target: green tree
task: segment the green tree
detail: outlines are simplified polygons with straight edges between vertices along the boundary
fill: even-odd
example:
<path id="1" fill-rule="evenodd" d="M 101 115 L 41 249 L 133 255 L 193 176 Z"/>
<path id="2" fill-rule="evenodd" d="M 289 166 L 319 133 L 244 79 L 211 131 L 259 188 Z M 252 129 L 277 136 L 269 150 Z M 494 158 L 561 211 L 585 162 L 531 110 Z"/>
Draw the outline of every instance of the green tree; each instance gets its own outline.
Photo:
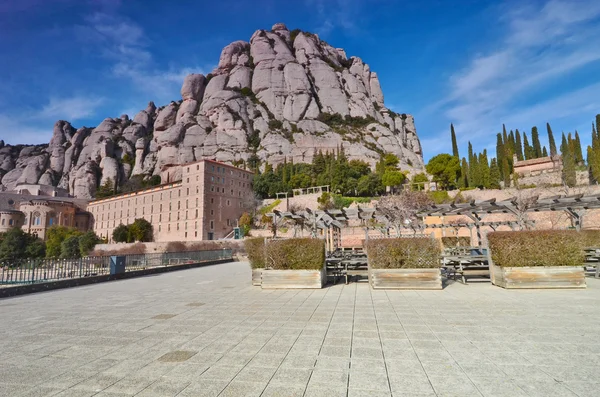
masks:
<path id="1" fill-rule="evenodd" d="M 100 238 L 92 231 L 88 231 L 84 233 L 79 237 L 79 247 L 81 256 L 87 256 L 94 249 L 95 245 L 100 242 Z"/>
<path id="2" fill-rule="evenodd" d="M 60 258 L 77 258 L 81 257 L 80 244 L 79 242 L 80 236 L 76 235 L 70 235 L 62 241 L 61 246 L 61 251 Z"/>
<path id="3" fill-rule="evenodd" d="M 359 178 L 357 185 L 357 193 L 359 196 L 368 197 L 379 195 L 384 191 L 384 187 L 381 180 L 381 176 L 376 173 L 370 173 Z"/>
<path id="4" fill-rule="evenodd" d="M 511 180 L 510 175 L 511 177 L 510 167 L 508 161 L 508 160 L 505 156 L 502 161 L 502 167 L 501 167 L 504 183 L 504 187 L 506 188 L 510 187 Z"/>
<path id="5" fill-rule="evenodd" d="M 500 170 L 498 166 L 496 158 L 493 158 L 491 162 L 490 169 L 490 180 L 489 187 L 492 189 L 500 189 L 500 182 L 501 178 L 500 174 Z"/>
<path id="6" fill-rule="evenodd" d="M 589 170 L 592 178 L 596 182 L 600 181 L 600 138 L 595 127 L 592 122 L 592 134 L 591 139 L 592 145 L 587 147 L 587 158 Z"/>
<path id="7" fill-rule="evenodd" d="M 113 241 L 118 243 L 123 242 L 128 242 L 129 236 L 129 228 L 125 225 L 121 223 L 113 230 Z"/>
<path id="8" fill-rule="evenodd" d="M 323 210 L 327 210 L 335 208 L 334 207 L 333 198 L 331 194 L 328 192 L 323 192 L 319 198 L 318 197 L 317 201 L 319 205 L 319 209 Z"/>
<path id="9" fill-rule="evenodd" d="M 46 246 L 44 242 L 40 239 L 32 235 L 29 235 L 28 241 L 27 245 L 25 249 L 25 257 L 30 258 L 41 258 L 45 257 L 46 251 Z"/>
<path id="10" fill-rule="evenodd" d="M 240 218 L 238 224 L 241 230 L 242 234 L 242 236 L 249 236 L 251 228 L 253 223 L 252 218 L 249 213 L 245 212 L 244 212 Z"/>
<path id="11" fill-rule="evenodd" d="M 502 165 L 503 160 L 505 156 L 504 143 L 503 144 L 502 134 L 498 132 L 497 136 L 496 153 L 496 157 L 499 165 Z M 500 170 L 501 178 L 503 178 L 503 170 L 500 166 Z"/>
<path id="12" fill-rule="evenodd" d="M 449 189 L 456 186 L 457 177 L 460 171 L 460 164 L 458 158 L 447 153 L 443 153 L 435 156 L 429 161 L 426 167 L 427 172 L 433 176 L 435 181 L 439 183 L 443 189 Z"/>
<path id="13" fill-rule="evenodd" d="M 460 176 L 459 180 L 458 185 L 461 188 L 465 188 L 470 187 L 469 182 L 469 174 L 470 172 L 468 163 L 465 157 L 462 158 Z"/>
<path id="14" fill-rule="evenodd" d="M 403 173 L 399 171 L 386 170 L 382 176 L 382 182 L 384 186 L 392 188 L 392 189 L 403 184 L 407 176 Z"/>
<path id="15" fill-rule="evenodd" d="M 524 156 L 525 160 L 529 160 L 535 158 L 535 151 L 532 146 L 529 145 L 528 139 L 526 133 L 523 133 L 523 134 Z"/>
<path id="16" fill-rule="evenodd" d="M 531 132 L 533 151 L 533 156 L 535 156 L 531 158 L 538 158 L 542 157 L 542 152 L 541 143 L 540 143 L 538 130 L 536 126 L 533 126 Z"/>
<path id="17" fill-rule="evenodd" d="M 47 230 L 46 237 L 46 257 L 51 258 L 57 258 L 61 256 L 62 248 L 62 244 L 65 239 L 71 236 L 78 236 L 82 233 L 76 229 L 63 226 L 52 226 Z"/>
<path id="18" fill-rule="evenodd" d="M 545 145 L 544 147 L 543 145 L 542 156 L 544 157 L 548 157 L 548 152 Z"/>
<path id="19" fill-rule="evenodd" d="M 129 236 L 129 240 L 133 241 L 144 242 L 151 242 L 153 239 L 153 229 L 151 224 L 146 219 L 142 218 L 137 218 L 128 228 Z"/>
<path id="20" fill-rule="evenodd" d="M 578 133 L 579 132 L 575 131 L 574 148 L 574 153 L 576 164 L 581 165 L 584 163 L 580 138 Z"/>
<path id="21" fill-rule="evenodd" d="M 515 147 L 515 153 L 517 156 L 517 160 L 520 161 L 524 160 L 522 143 L 521 139 L 521 135 L 518 129 L 516 130 Z"/>
<path id="22" fill-rule="evenodd" d="M 481 176 L 481 185 L 485 188 L 490 188 L 491 181 L 490 168 L 487 155 L 487 150 L 484 149 L 483 153 L 480 154 L 478 159 L 479 169 Z"/>
<path id="23" fill-rule="evenodd" d="M 97 188 L 95 197 L 98 198 L 103 198 L 110 197 L 116 194 L 116 187 L 114 182 L 111 178 L 107 178 L 105 182 L 100 186 Z"/>
<path id="24" fill-rule="evenodd" d="M 451 122 L 451 134 L 452 148 L 452 152 L 455 157 L 460 158 L 459 155 L 459 151 L 458 147 L 457 142 L 455 131 L 453 124 Z"/>
<path id="25" fill-rule="evenodd" d="M 573 151 L 573 145 L 569 143 L 563 132 L 562 138 L 561 151 L 563 164 L 562 177 L 563 183 L 569 187 L 574 187 L 576 184 L 576 166 L 575 155 Z M 571 138 L 569 135 L 569 141 Z"/>
<path id="26" fill-rule="evenodd" d="M 425 185 L 430 181 L 425 173 L 419 173 L 414 175 L 411 181 L 412 185 L 412 190 L 415 191 L 420 191 L 425 189 Z"/>
<path id="27" fill-rule="evenodd" d="M 14 227 L 4 234 L 0 246 L 0 260 L 7 261 L 13 261 L 25 258 L 27 245 L 29 241 L 29 236 L 20 227 Z"/>
<path id="28" fill-rule="evenodd" d="M 555 156 L 557 154 L 557 150 L 555 141 L 551 127 L 549 123 L 547 123 L 547 130 L 549 143 L 550 153 L 551 156 Z"/>

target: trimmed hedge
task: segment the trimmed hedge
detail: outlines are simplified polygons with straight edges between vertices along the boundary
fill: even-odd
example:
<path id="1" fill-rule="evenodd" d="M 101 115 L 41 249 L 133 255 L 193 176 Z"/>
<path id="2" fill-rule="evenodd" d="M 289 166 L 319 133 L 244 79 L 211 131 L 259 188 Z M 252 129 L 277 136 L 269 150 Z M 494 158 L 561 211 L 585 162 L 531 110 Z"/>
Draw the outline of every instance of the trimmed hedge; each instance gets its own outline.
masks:
<path id="1" fill-rule="evenodd" d="M 445 248 L 462 247 L 466 247 L 471 246 L 471 238 L 466 236 L 451 236 L 447 237 L 442 237 L 441 240 L 442 244 Z"/>
<path id="2" fill-rule="evenodd" d="M 325 245 L 324 240 L 307 238 L 292 238 L 294 239 L 276 240 L 269 241 L 267 245 L 267 268 L 278 270 L 319 270 L 324 267 L 325 259 Z"/>
<path id="3" fill-rule="evenodd" d="M 583 248 L 600 248 L 600 230 L 584 230 L 580 232 Z"/>
<path id="4" fill-rule="evenodd" d="M 494 265 L 502 267 L 562 266 L 584 266 L 585 257 L 583 249 L 587 238 L 593 239 L 591 234 L 587 235 L 573 230 L 547 230 L 543 231 L 506 231 L 489 233 L 487 237 L 490 251 Z"/>
<path id="5" fill-rule="evenodd" d="M 245 249 L 247 253 L 250 264 L 253 269 L 261 268 L 265 268 L 266 263 L 265 258 L 265 241 L 264 237 L 257 237 L 255 238 L 249 238 L 244 241 Z"/>
<path id="6" fill-rule="evenodd" d="M 440 247 L 436 240 L 428 238 L 397 238 L 393 239 L 370 240 L 366 242 L 365 246 L 370 267 L 376 269 L 405 269 L 436 268 L 440 267 Z"/>

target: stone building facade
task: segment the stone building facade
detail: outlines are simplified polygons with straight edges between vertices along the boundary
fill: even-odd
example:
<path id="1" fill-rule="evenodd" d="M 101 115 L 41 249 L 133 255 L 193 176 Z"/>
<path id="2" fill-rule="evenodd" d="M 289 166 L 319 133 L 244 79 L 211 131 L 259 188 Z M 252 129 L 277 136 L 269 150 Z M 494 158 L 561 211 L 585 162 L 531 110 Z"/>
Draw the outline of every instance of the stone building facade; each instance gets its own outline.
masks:
<path id="1" fill-rule="evenodd" d="M 16 186 L 15 191 L 0 192 L 0 233 L 5 232 L 14 227 L 20 227 L 26 232 L 36 235 L 42 239 L 46 238 L 47 229 L 53 226 L 60 226 L 73 227 L 83 231 L 89 230 L 91 223 L 90 214 L 86 210 L 87 200 L 81 200 L 71 197 L 63 190 L 45 185 L 34 185 L 28 184 Z"/>
<path id="2" fill-rule="evenodd" d="M 112 233 L 119 224 L 132 224 L 136 218 L 144 218 L 153 225 L 154 241 L 188 241 L 220 239 L 231 233 L 241 215 L 247 210 L 248 204 L 253 196 L 252 185 L 252 172 L 211 160 L 203 160 L 171 168 L 162 179 L 170 182 L 152 188 L 89 202 L 87 209 L 93 216 L 93 230 L 100 236 L 112 241 Z M 180 180 L 174 180 L 173 175 L 177 175 Z"/>

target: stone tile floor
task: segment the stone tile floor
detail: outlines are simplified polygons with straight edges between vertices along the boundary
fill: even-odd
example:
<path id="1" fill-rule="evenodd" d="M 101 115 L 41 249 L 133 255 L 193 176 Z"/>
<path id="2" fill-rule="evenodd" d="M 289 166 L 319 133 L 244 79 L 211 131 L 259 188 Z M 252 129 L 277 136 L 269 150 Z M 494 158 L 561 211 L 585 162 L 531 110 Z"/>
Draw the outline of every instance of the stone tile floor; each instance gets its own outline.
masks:
<path id="1" fill-rule="evenodd" d="M 221 265 L 0 300 L 0 396 L 140 397 L 251 396 L 396 396 L 600 396 L 600 280 L 588 279 L 588 290 L 545 290 L 507 291 L 485 283 L 451 284 L 442 291 L 372 291 L 366 283 L 334 286 L 320 290 L 265 290 L 250 286 L 250 271 L 246 262 Z"/>

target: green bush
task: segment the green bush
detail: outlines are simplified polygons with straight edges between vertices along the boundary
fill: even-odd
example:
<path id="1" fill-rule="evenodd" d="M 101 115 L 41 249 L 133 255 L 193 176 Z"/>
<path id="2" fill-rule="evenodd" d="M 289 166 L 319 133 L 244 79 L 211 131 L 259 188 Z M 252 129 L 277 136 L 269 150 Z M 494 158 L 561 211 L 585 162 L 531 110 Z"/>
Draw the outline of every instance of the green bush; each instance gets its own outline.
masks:
<path id="1" fill-rule="evenodd" d="M 583 248 L 585 242 L 582 233 L 572 230 L 547 230 L 543 231 L 528 231 L 494 232 L 488 234 L 488 242 L 494 264 L 501 267 L 559 266 L 583 266 L 585 259 Z M 591 234 L 586 237 L 592 238 Z"/>
<path id="2" fill-rule="evenodd" d="M 250 264 L 253 269 L 260 268 L 265 268 L 265 237 L 256 237 L 254 238 L 245 239 L 244 244 L 245 248 Z"/>
<path id="3" fill-rule="evenodd" d="M 267 245 L 266 254 L 266 264 L 268 268 L 279 270 L 319 270 L 324 267 L 325 257 L 325 246 L 324 241 L 320 239 L 302 238 L 291 238 L 293 239 L 277 240 L 270 241 Z"/>
<path id="4" fill-rule="evenodd" d="M 471 245 L 471 238 L 466 236 L 450 236 L 446 237 L 441 237 L 442 244 L 445 248 L 458 247 L 458 246 L 463 247 L 467 247 Z"/>
<path id="5" fill-rule="evenodd" d="M 397 238 L 391 239 L 370 240 L 366 242 L 365 246 L 370 267 L 378 269 L 405 269 L 428 268 L 436 268 L 440 267 L 440 259 L 439 261 L 440 250 L 439 245 L 436 240 L 428 238 Z"/>

